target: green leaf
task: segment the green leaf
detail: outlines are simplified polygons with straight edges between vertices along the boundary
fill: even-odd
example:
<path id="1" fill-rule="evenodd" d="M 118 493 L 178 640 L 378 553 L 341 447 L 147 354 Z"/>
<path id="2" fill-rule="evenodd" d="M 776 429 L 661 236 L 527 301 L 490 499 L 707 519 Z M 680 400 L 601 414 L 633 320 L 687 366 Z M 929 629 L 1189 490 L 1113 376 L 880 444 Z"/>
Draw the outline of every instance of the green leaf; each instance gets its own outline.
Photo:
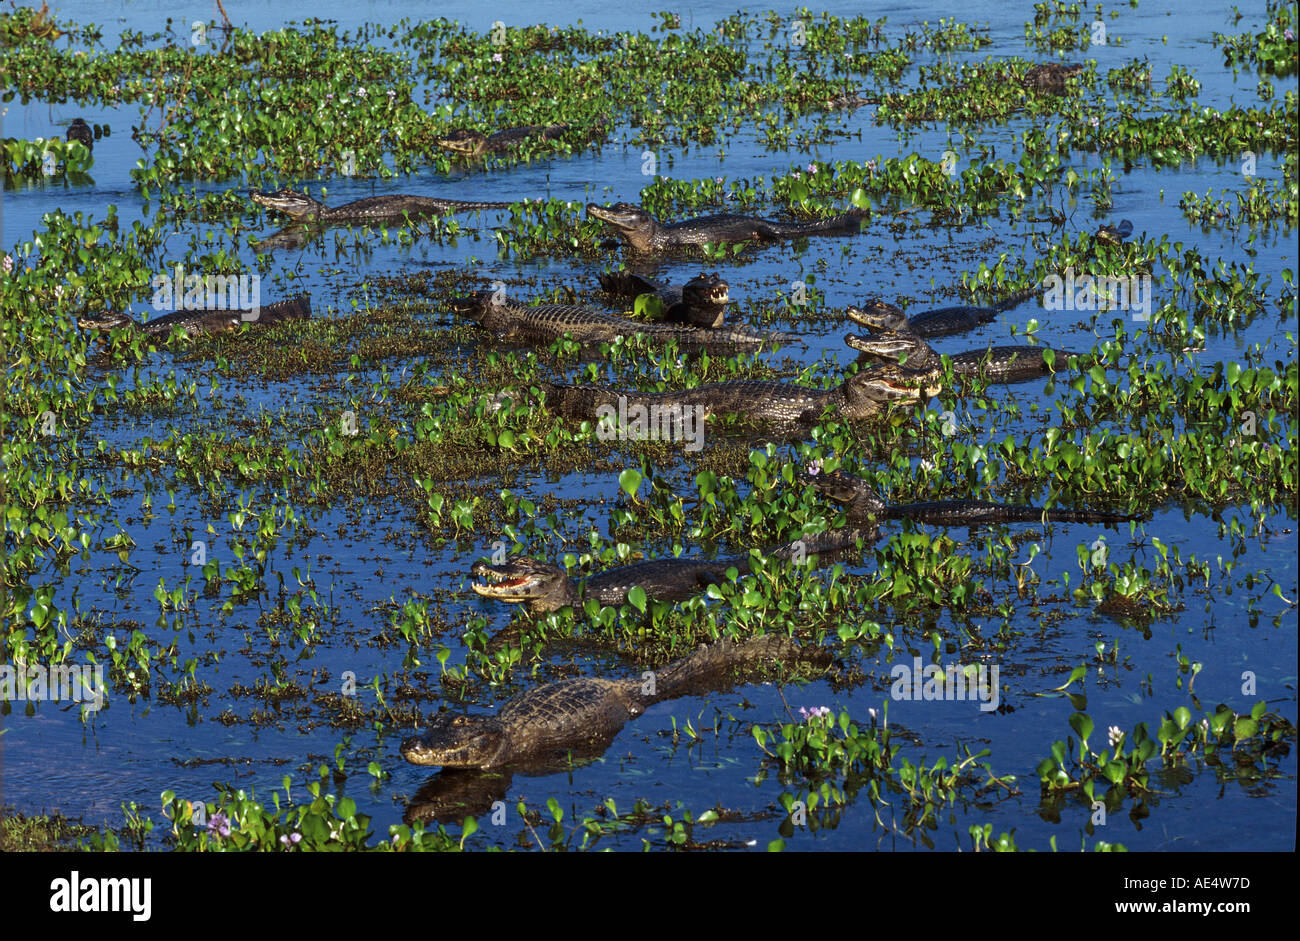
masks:
<path id="1" fill-rule="evenodd" d="M 637 470 L 629 468 L 623 471 L 619 477 L 620 486 L 634 502 L 635 500 L 637 491 L 644 477 Z"/>

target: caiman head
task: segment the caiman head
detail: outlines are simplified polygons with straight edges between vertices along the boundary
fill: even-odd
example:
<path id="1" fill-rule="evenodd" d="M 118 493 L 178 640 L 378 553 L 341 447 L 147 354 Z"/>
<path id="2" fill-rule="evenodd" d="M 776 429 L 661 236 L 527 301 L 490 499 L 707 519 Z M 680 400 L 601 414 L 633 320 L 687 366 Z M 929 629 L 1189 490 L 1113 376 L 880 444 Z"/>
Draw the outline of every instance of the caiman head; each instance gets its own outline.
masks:
<path id="1" fill-rule="evenodd" d="M 483 581 L 477 581 L 470 586 L 480 596 L 507 603 L 524 603 L 535 613 L 547 613 L 574 603 L 576 596 L 574 585 L 563 567 L 516 555 L 500 566 L 479 561 L 472 566 L 471 574 Z"/>
<path id="2" fill-rule="evenodd" d="M 663 318 L 668 321 L 683 322 L 707 329 L 717 329 L 722 327 L 730 301 L 728 284 L 716 274 L 700 274 L 685 284 L 682 289 L 681 300 L 667 309 Z"/>
<path id="3" fill-rule="evenodd" d="M 482 329 L 495 333 L 499 339 L 504 339 L 514 334 L 517 326 L 517 320 L 512 316 L 508 307 L 502 302 L 503 296 L 492 290 L 480 290 L 469 295 L 453 298 L 451 302 L 452 308 L 459 313 L 475 321 Z"/>
<path id="4" fill-rule="evenodd" d="M 849 334 L 844 338 L 848 346 L 859 351 L 861 360 L 872 360 L 896 363 L 912 370 L 930 367 L 939 363 L 939 357 L 924 339 L 911 333 L 899 333 L 890 331 L 866 337 Z"/>
<path id="5" fill-rule="evenodd" d="M 493 766 L 506 743 L 506 737 L 500 721 L 494 716 L 482 716 L 446 713 L 440 713 L 432 719 L 428 727 L 422 734 L 409 737 L 401 743 L 400 751 L 407 761 L 418 765 L 457 768 L 487 768 Z"/>
<path id="6" fill-rule="evenodd" d="M 649 251 L 653 249 L 653 237 L 659 225 L 653 216 L 638 205 L 620 201 L 610 206 L 603 206 L 593 203 L 587 204 L 587 214 L 613 227 L 619 236 L 633 248 L 639 251 Z"/>
<path id="7" fill-rule="evenodd" d="M 903 333 L 911 332 L 906 316 L 900 309 L 883 301 L 873 300 L 861 308 L 851 306 L 846 309 L 846 315 L 852 321 L 874 332 L 886 332 Z"/>
<path id="8" fill-rule="evenodd" d="M 1097 241 L 1112 245 L 1118 245 L 1131 235 L 1134 227 L 1130 220 L 1125 219 L 1116 225 L 1102 225 L 1098 230 L 1095 236 Z"/>
<path id="9" fill-rule="evenodd" d="M 465 156 L 476 156 L 482 154 L 488 138 L 480 132 L 463 129 L 457 129 L 450 132 L 445 136 L 434 141 L 435 145 L 445 150 Z"/>
<path id="10" fill-rule="evenodd" d="M 881 405 L 921 401 L 936 396 L 941 389 L 941 370 L 934 363 L 918 368 L 908 368 L 893 361 L 869 366 L 846 378 L 844 382 L 845 405 L 840 409 L 847 418 L 866 417 L 879 413 Z M 862 349 L 857 345 L 869 343 L 853 335 L 847 335 L 846 342 L 851 348 Z"/>
<path id="11" fill-rule="evenodd" d="M 281 189 L 273 192 L 253 191 L 249 194 L 252 201 L 264 207 L 278 211 L 286 215 L 295 222 L 311 221 L 326 207 L 306 193 L 290 189 Z"/>
<path id="12" fill-rule="evenodd" d="M 682 290 L 683 301 L 693 306 L 724 306 L 730 303 L 728 283 L 716 273 L 701 273 L 686 283 Z"/>
<path id="13" fill-rule="evenodd" d="M 79 327 L 84 330 L 108 331 L 119 328 L 133 326 L 136 322 L 122 312 L 105 310 L 97 313 L 80 315 L 77 319 Z"/>
<path id="14" fill-rule="evenodd" d="M 886 504 L 863 479 L 838 471 L 815 473 L 804 471 L 799 474 L 800 482 L 836 502 L 846 505 L 851 515 L 857 516 L 861 515 L 878 514 L 885 509 Z"/>
<path id="15" fill-rule="evenodd" d="M 82 117 L 74 118 L 66 133 L 66 140 L 79 142 L 89 150 L 93 151 L 94 143 L 94 134 L 91 128 Z"/>

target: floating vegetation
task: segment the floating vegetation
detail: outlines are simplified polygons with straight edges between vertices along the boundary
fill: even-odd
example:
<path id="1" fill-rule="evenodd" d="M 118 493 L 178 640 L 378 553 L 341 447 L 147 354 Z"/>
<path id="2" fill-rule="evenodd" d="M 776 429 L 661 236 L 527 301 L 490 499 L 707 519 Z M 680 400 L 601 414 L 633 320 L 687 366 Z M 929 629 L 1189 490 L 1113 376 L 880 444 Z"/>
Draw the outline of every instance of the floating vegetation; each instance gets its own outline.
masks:
<path id="1" fill-rule="evenodd" d="M 6 718 L 6 848 L 334 851 L 849 848 L 1152 850 L 1200 834 L 1208 799 L 1242 823 L 1198 845 L 1277 850 L 1286 840 L 1255 796 L 1295 778 L 1295 529 L 1300 385 L 1293 235 L 1298 218 L 1294 5 L 1278 3 L 1212 39 L 1175 16 L 1165 43 L 1131 8 L 1049 0 L 991 24 L 759 10 L 702 23 L 687 12 L 620 13 L 613 29 L 498 21 L 480 33 L 448 18 L 380 24 L 312 19 L 264 31 L 130 13 L 117 37 L 25 7 L 0 12 L 7 123 L 0 315 L 5 553 L 0 554 L 0 713 Z M 565 714 L 514 760 L 461 760 L 455 740 L 541 698 Z M 147 740 L 120 782 L 49 792 L 103 732 Z M 689 690 L 662 672 L 759 637 L 815 652 L 815 666 L 771 653 Z M 407 760 L 433 726 L 449 769 Z M 852 476 L 872 512 L 834 489 Z M 41 750 L 53 728 L 66 748 Z"/>

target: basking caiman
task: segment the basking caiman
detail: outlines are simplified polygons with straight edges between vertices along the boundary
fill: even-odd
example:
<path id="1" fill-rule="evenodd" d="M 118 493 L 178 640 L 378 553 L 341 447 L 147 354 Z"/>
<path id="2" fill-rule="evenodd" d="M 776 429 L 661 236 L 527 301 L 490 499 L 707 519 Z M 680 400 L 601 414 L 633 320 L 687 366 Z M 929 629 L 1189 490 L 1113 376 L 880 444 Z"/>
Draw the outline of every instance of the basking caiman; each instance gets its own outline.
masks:
<path id="1" fill-rule="evenodd" d="M 181 310 L 141 323 L 120 312 L 110 312 L 98 315 L 78 317 L 81 328 L 105 331 L 118 328 L 132 328 L 152 337 L 169 337 L 175 328 L 182 327 L 187 337 L 238 330 L 244 323 L 254 328 L 272 326 L 291 320 L 308 319 L 312 316 L 310 295 L 303 294 L 283 301 L 253 309 L 223 309 Z"/>
<path id="2" fill-rule="evenodd" d="M 520 556 L 499 565 L 477 562 L 470 571 L 478 580 L 471 587 L 480 596 L 506 603 L 525 604 L 531 614 L 544 614 L 577 604 L 583 598 L 595 598 L 603 607 L 623 604 L 633 586 L 642 588 L 649 599 L 675 603 L 694 596 L 711 584 L 723 580 L 729 567 L 744 572 L 750 569 L 749 556 L 710 560 L 670 558 L 650 560 L 609 570 L 575 581 L 562 566 Z M 772 556 L 778 559 L 813 556 L 850 548 L 860 540 L 872 543 L 878 535 L 873 528 L 852 528 L 825 532 L 790 543 L 773 551 Z"/>
<path id="3" fill-rule="evenodd" d="M 729 302 L 729 284 L 715 273 L 701 273 L 683 285 L 669 285 L 626 271 L 599 274 L 601 287 L 611 295 L 635 297 L 645 294 L 658 296 L 663 308 L 662 320 L 666 322 L 687 323 L 706 329 L 714 329 L 722 327 Z"/>
<path id="4" fill-rule="evenodd" d="M 486 290 L 453 300 L 454 308 L 474 319 L 482 329 L 493 332 L 500 340 L 517 339 L 532 343 L 549 343 L 567 334 L 581 343 L 613 342 L 617 336 L 643 335 L 657 342 L 675 341 L 683 347 L 725 348 L 730 347 L 757 348 L 781 338 L 778 334 L 763 334 L 744 326 L 715 329 L 706 329 L 680 324 L 657 323 L 632 320 L 587 307 L 563 304 L 524 305 L 502 296 L 502 292 Z"/>
<path id="5" fill-rule="evenodd" d="M 857 233 L 861 221 L 867 217 L 867 211 L 856 208 L 830 219 L 806 223 L 779 222 L 732 214 L 723 214 L 697 218 L 674 223 L 662 223 L 638 205 L 621 202 L 607 207 L 592 203 L 587 206 L 588 215 L 604 222 L 613 228 L 618 236 L 634 251 L 646 253 L 657 252 L 685 246 L 700 246 L 710 243 L 735 243 L 753 240 L 775 240 L 797 238 L 816 235 Z"/>
<path id="6" fill-rule="evenodd" d="M 253 191 L 249 196 L 255 203 L 285 214 L 295 223 L 311 223 L 319 225 L 358 225 L 397 221 L 406 218 L 414 219 L 476 210 L 509 208 L 508 202 L 470 201 L 409 195 L 389 195 L 368 197 L 331 209 L 303 192 L 290 189 L 282 189 L 272 192 Z"/>
<path id="7" fill-rule="evenodd" d="M 641 675 L 617 680 L 583 677 L 546 684 L 509 700 L 495 716 L 442 713 L 433 718 L 427 730 L 402 742 L 400 749 L 406 760 L 417 765 L 490 770 L 510 766 L 538 764 L 567 753 L 598 754 L 606 748 L 628 719 L 641 715 L 652 704 L 684 695 L 724 680 L 731 669 L 770 660 L 791 663 L 800 659 L 830 659 L 818 647 L 806 651 L 798 643 L 783 635 L 766 635 L 741 642 L 719 641 L 652 673 L 653 682 Z"/>
<path id="8" fill-rule="evenodd" d="M 669 415 L 676 424 L 689 412 L 700 419 L 716 414 L 734 414 L 748 419 L 781 423 L 809 423 L 817 421 L 829 408 L 832 415 L 851 420 L 869 418 L 882 414 L 890 404 L 931 397 L 939 392 L 934 369 L 914 370 L 890 362 L 860 370 L 846 377 L 840 385 L 828 389 L 764 380 L 735 380 L 687 389 L 658 392 L 630 391 L 607 387 L 582 385 L 559 385 L 543 381 L 536 383 L 546 394 L 546 406 L 564 415 L 586 420 L 600 420 L 598 410 L 644 409 L 655 425 L 654 415 Z"/>
<path id="9" fill-rule="evenodd" d="M 1001 345 L 949 355 L 957 377 L 983 376 L 987 382 L 1008 384 L 1035 380 L 1064 367 L 1069 357 L 1076 354 L 1053 349 L 1053 364 L 1049 367 L 1044 353 L 1049 349 L 1041 346 Z M 910 372 L 919 386 L 923 376 L 929 388 L 939 388 L 942 378 L 942 356 L 921 338 L 910 333 L 890 331 L 868 337 L 846 336 L 846 344 L 860 352 L 859 363 L 899 363 L 898 369 Z M 856 322 L 867 323 L 854 317 Z"/>
<path id="10" fill-rule="evenodd" d="M 878 300 L 871 300 L 861 308 L 853 307 L 847 308 L 850 318 L 873 329 L 909 332 L 921 337 L 932 338 L 965 332 L 992 321 L 1001 313 L 1014 308 L 1024 301 L 1040 293 L 1038 289 L 1030 289 L 1018 293 L 991 307 L 955 306 L 926 311 L 907 318 L 897 306 Z M 881 325 L 877 327 L 862 318 L 869 316 Z"/>
<path id="11" fill-rule="evenodd" d="M 437 147 L 467 157 L 475 157 L 490 153 L 502 153 L 530 139 L 552 140 L 558 138 L 571 129 L 569 124 L 562 123 L 542 126 L 523 126 L 504 130 L 488 135 L 473 130 L 459 129 L 451 131 L 447 136 L 433 141 Z"/>
<path id="12" fill-rule="evenodd" d="M 1062 94 L 1068 79 L 1084 71 L 1085 65 L 1077 63 L 1068 64 L 1054 63 L 1036 65 L 1027 70 L 1022 79 L 1023 86 L 1027 88 L 1048 94 Z"/>
<path id="13" fill-rule="evenodd" d="M 1076 522 L 1112 525 L 1144 518 L 1140 515 L 1100 511 L 1069 510 L 1020 505 L 1008 505 L 976 500 L 944 500 L 895 505 L 886 504 L 866 480 L 840 471 L 814 474 L 806 471 L 799 474 L 801 482 L 837 502 L 845 505 L 848 518 L 864 520 L 911 519 L 922 523 L 938 525 L 974 525 L 1008 522 Z"/>

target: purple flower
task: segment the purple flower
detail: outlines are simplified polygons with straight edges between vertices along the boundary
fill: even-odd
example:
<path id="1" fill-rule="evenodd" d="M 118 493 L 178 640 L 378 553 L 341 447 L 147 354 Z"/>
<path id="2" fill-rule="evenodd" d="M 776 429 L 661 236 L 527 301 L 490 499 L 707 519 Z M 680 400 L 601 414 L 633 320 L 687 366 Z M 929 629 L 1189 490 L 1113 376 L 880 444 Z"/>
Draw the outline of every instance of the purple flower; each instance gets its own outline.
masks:
<path id="1" fill-rule="evenodd" d="M 8 274 L 12 272 L 14 266 L 14 262 L 12 256 L 8 254 L 6 254 L 3 259 L 2 267 L 5 274 Z"/>
<path id="2" fill-rule="evenodd" d="M 503 58 L 502 54 L 498 52 L 493 54 L 491 58 L 491 62 L 498 63 L 503 62 Z"/>
<path id="3" fill-rule="evenodd" d="M 802 718 L 809 721 L 815 718 L 820 718 L 829 715 L 831 711 L 828 707 L 820 706 L 809 709 L 804 707 L 800 707 L 799 712 Z"/>
<path id="4" fill-rule="evenodd" d="M 293 833 L 281 835 L 278 841 L 287 848 L 298 843 L 302 840 L 302 836 L 300 832 L 294 831 Z"/>
<path id="5" fill-rule="evenodd" d="M 364 87 L 358 87 L 356 93 L 359 98 L 366 98 L 367 93 Z"/>
<path id="6" fill-rule="evenodd" d="M 809 174 L 815 174 L 817 171 L 817 166 L 812 163 L 808 164 L 806 169 Z"/>
<path id="7" fill-rule="evenodd" d="M 1287 28 L 1284 32 L 1284 38 L 1288 41 L 1294 41 L 1295 37 L 1292 28 Z"/>
<path id="8" fill-rule="evenodd" d="M 228 819 L 224 813 L 217 812 L 212 815 L 208 822 L 208 828 L 209 832 L 223 838 L 229 836 L 231 831 Z"/>
<path id="9" fill-rule="evenodd" d="M 815 476 L 821 473 L 823 464 L 822 459 L 818 458 L 810 462 L 806 470 L 809 475 Z"/>
<path id="10" fill-rule="evenodd" d="M 877 163 L 874 159 L 868 161 L 865 165 L 866 170 L 870 173 L 874 173 L 877 168 Z"/>

